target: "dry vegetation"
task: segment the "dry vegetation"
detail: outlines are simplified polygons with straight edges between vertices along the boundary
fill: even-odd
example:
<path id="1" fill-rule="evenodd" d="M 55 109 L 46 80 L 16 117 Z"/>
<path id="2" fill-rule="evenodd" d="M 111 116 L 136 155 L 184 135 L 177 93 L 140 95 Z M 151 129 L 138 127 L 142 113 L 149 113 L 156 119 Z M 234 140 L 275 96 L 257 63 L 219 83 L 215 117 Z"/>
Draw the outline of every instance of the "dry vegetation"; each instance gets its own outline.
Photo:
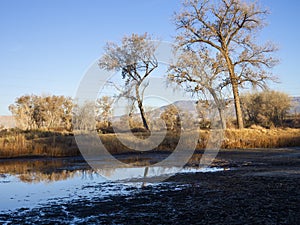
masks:
<path id="1" fill-rule="evenodd" d="M 0 136 L 0 158 L 24 157 L 27 156 L 47 156 L 52 157 L 75 156 L 80 154 L 78 150 L 73 136 L 68 135 L 63 133 L 52 132 L 32 131 L 25 132 L 19 131 L 11 131 L 9 132 L 2 132 Z"/>
<path id="2" fill-rule="evenodd" d="M 241 130 L 235 129 L 230 129 L 226 130 L 225 135 L 226 137 L 223 143 L 223 148 L 243 148 L 241 149 L 250 148 L 274 148 L 289 147 L 293 147 L 300 146 L 300 129 L 284 128 L 265 129 L 257 126 L 252 126 L 252 129 L 245 129 Z"/>
<path id="3" fill-rule="evenodd" d="M 76 156 L 80 155 L 74 136 L 68 133 L 34 131 L 26 132 L 16 131 L 10 132 L 2 132 L 0 135 L 0 158 L 7 158 L 33 156 L 55 157 Z M 233 149 L 238 148 L 242 149 L 251 148 L 270 148 L 291 147 L 300 146 L 300 129 L 285 128 L 267 129 L 257 126 L 252 126 L 251 128 L 239 130 L 240 129 L 226 129 L 224 139 L 221 148 L 226 149 Z M 134 150 L 127 147 L 120 142 L 116 136 L 116 134 L 99 134 L 100 138 L 102 142 L 111 154 L 118 154 L 131 152 L 135 152 Z M 180 136 L 175 134 L 168 134 L 167 136 L 159 146 L 154 149 L 154 151 L 165 151 L 170 152 L 174 150 L 178 143 Z M 199 150 L 204 149 L 210 134 L 210 130 L 201 130 L 197 148 Z M 134 142 L 131 137 L 123 133 L 123 138 L 127 138 L 127 141 Z M 144 138 L 148 134 L 141 133 L 137 134 L 140 138 Z M 93 143 L 90 142 L 86 144 L 93 146 Z M 157 137 L 160 137 L 160 133 L 156 133 Z M 186 141 L 192 141 L 188 137 Z M 148 143 L 145 139 L 145 145 Z"/>

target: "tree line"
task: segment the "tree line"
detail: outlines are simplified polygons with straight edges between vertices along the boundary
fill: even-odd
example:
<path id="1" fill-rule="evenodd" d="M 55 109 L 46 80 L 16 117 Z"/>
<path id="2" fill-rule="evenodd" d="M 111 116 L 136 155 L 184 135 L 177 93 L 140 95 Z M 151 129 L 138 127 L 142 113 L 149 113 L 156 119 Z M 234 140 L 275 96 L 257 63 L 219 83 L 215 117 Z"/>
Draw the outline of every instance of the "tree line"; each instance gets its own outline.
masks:
<path id="1" fill-rule="evenodd" d="M 16 121 L 17 127 L 23 130 L 33 130 L 37 129 L 52 130 L 61 130 L 72 131 L 73 129 L 74 120 L 79 121 L 77 129 L 84 129 L 82 130 L 92 129 L 95 125 L 95 121 L 105 127 L 110 125 L 109 118 L 111 115 L 112 101 L 110 97 L 104 96 L 96 101 L 96 103 L 88 102 L 83 106 L 78 106 L 74 100 L 70 97 L 51 95 L 37 96 L 39 95 L 24 95 L 19 97 L 15 101 L 15 103 L 10 105 L 9 108 Z M 89 121 L 85 121 L 86 116 L 83 116 L 88 113 L 96 120 Z"/>
<path id="2" fill-rule="evenodd" d="M 43 129 L 46 130 L 60 130 L 73 131 L 73 124 L 78 125 L 74 129 L 85 130 L 97 129 L 102 132 L 113 132 L 111 127 L 113 116 L 113 105 L 114 99 L 108 96 L 104 96 L 96 100 L 96 102 L 87 102 L 83 105 L 79 107 L 74 100 L 69 97 L 62 96 L 48 95 L 41 96 L 35 95 L 24 95 L 17 98 L 14 104 L 10 104 L 9 108 L 15 118 L 18 128 L 25 130 Z M 269 91 L 265 91 L 243 94 L 241 97 L 241 102 L 245 124 L 248 127 L 252 125 L 259 125 L 265 127 L 276 127 L 283 126 L 285 121 L 291 110 L 292 104 L 291 97 L 284 92 L 267 90 Z M 169 105 L 160 113 L 159 118 L 163 120 L 170 131 L 177 132 L 181 127 L 180 114 L 184 113 L 189 114 L 189 112 L 179 112 L 175 105 Z M 132 113 L 128 115 L 119 118 L 117 127 L 122 128 L 122 123 L 130 122 L 130 127 L 134 129 L 143 128 L 143 123 L 138 121 L 138 113 Z M 201 120 L 199 125 L 203 128 L 208 127 L 210 122 L 205 115 L 207 102 L 198 102 L 197 110 Z M 150 111 L 144 114 L 146 120 L 151 121 L 151 130 L 155 130 L 161 128 L 162 124 L 156 124 L 157 115 L 154 115 L 155 111 Z M 90 118 L 85 115 L 90 113 Z M 193 115 L 189 115 L 191 118 Z"/>
<path id="3" fill-rule="evenodd" d="M 62 96 L 45 96 L 29 95 L 25 95 L 17 98 L 14 104 L 10 105 L 9 108 L 16 120 L 17 126 L 21 129 L 25 130 L 42 129 L 54 129 L 62 128 L 70 131 L 71 127 L 72 112 L 73 104 L 71 98 Z"/>

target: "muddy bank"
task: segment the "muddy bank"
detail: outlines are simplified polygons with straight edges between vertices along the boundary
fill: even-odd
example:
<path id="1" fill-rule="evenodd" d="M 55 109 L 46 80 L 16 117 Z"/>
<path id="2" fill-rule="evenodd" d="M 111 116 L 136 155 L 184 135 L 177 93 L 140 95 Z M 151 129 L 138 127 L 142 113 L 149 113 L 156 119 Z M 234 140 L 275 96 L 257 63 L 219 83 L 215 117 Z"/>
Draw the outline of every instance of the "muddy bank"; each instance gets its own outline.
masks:
<path id="1" fill-rule="evenodd" d="M 215 166 L 223 167 L 225 171 L 209 173 L 178 174 L 159 184 L 146 186 L 145 188 L 126 186 L 127 194 L 121 193 L 104 197 L 85 198 L 80 196 L 76 199 L 58 199 L 45 205 L 31 209 L 24 208 L 8 213 L 0 213 L 0 222 L 12 224 L 31 224 L 35 223 L 44 224 L 56 223 L 63 224 L 175 224 L 298 224 L 300 220 L 300 149 L 285 149 L 227 150 L 221 151 L 214 163 Z M 99 184 L 95 183 L 93 190 L 100 193 Z"/>

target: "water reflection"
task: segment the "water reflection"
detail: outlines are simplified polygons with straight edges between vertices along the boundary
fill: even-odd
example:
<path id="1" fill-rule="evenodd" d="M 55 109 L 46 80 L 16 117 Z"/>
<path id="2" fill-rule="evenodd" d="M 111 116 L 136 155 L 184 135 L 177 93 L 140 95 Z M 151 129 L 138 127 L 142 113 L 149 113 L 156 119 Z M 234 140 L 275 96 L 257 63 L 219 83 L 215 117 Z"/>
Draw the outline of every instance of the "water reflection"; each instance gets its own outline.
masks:
<path id="1" fill-rule="evenodd" d="M 125 195 L 138 190 L 147 184 L 155 182 L 157 177 L 178 173 L 211 172 L 222 170 L 217 168 L 210 168 L 202 169 L 189 167 L 182 169 L 178 167 L 159 167 L 149 166 L 114 168 L 107 168 L 96 171 L 92 170 L 82 159 L 64 159 L 48 160 L 45 159 L 41 160 L 4 160 L 0 162 L 0 211 L 13 210 L 20 208 L 30 208 L 38 206 L 40 204 L 47 204 L 53 202 L 59 203 L 69 201 L 76 199 L 83 199 L 102 198 L 109 195 Z"/>
<path id="2" fill-rule="evenodd" d="M 77 171 L 81 171 L 85 173 L 91 170 L 87 163 L 84 162 L 83 159 L 77 158 L 73 158 L 71 159 L 39 159 L 41 160 L 33 159 L 28 159 L 0 160 L 0 179 L 8 175 L 12 175 L 20 179 L 20 181 L 28 183 L 47 182 L 53 182 L 63 180 L 74 177 L 74 175 Z"/>
<path id="3" fill-rule="evenodd" d="M 109 168 L 101 169 L 97 170 L 97 173 L 108 179 L 113 181 L 126 182 L 145 182 L 143 181 L 151 182 L 155 182 L 160 178 L 166 176 L 174 175 L 178 173 L 186 173 L 209 172 L 213 172 L 222 171 L 225 169 L 215 167 L 211 168 L 207 167 L 206 168 L 192 167 L 187 167 L 183 168 L 179 167 L 163 167 L 148 166 L 144 167 L 131 167 L 113 168 Z"/>
<path id="4" fill-rule="evenodd" d="M 113 192 L 112 187 L 108 187 L 108 183 L 105 183 L 106 180 L 101 176 L 94 172 L 90 171 L 87 174 L 86 171 L 73 171 L 67 179 L 61 179 L 54 182 L 48 182 L 48 180 L 40 182 L 24 182 L 20 180 L 19 176 L 9 175 L 8 174 L 0 179 L 0 211 L 13 210 L 20 208 L 30 208 L 51 203 L 51 202 L 70 201 L 76 199 L 86 199 L 108 195 L 110 191 Z M 116 188 L 115 193 L 120 192 Z"/>
<path id="5" fill-rule="evenodd" d="M 25 160 L 9 160 L 0 162 L 0 184 L 6 176 L 11 175 L 17 178 L 22 182 L 28 183 L 51 182 L 55 182 L 63 180 L 72 179 L 80 173 L 84 180 L 88 177 L 92 180 L 95 173 L 102 176 L 105 179 L 109 181 L 140 182 L 144 180 L 155 182 L 155 178 L 172 175 L 178 173 L 212 172 L 218 171 L 224 169 L 212 168 L 186 167 L 184 168 L 173 166 L 166 167 L 154 166 L 137 166 L 133 164 L 127 164 L 123 167 L 107 167 L 101 168 L 95 171 L 82 159 L 71 159 L 61 159 Z M 95 163 L 102 164 L 101 160 L 99 160 Z"/>

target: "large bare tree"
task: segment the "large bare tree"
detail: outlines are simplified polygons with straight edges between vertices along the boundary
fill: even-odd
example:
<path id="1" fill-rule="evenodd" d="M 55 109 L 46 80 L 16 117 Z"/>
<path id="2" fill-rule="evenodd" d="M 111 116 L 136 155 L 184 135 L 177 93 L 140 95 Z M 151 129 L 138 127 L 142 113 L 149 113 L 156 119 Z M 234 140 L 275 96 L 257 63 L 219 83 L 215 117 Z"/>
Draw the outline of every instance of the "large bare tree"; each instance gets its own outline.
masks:
<path id="1" fill-rule="evenodd" d="M 193 95 L 196 94 L 203 100 L 209 100 L 212 98 L 214 104 L 218 110 L 221 124 L 222 128 L 226 130 L 226 120 L 224 114 L 224 110 L 226 105 L 225 100 L 222 93 L 222 90 L 224 87 L 222 83 L 222 74 L 224 71 L 224 67 L 216 61 L 209 57 L 209 51 L 201 51 L 195 52 L 191 50 L 185 50 L 178 58 L 177 63 L 170 65 L 169 70 L 168 78 L 171 82 L 175 82 L 179 85 L 184 87 L 186 91 L 191 92 Z"/>
<path id="2" fill-rule="evenodd" d="M 155 58 L 154 53 L 156 49 L 155 43 L 148 40 L 152 39 L 147 34 L 141 35 L 133 34 L 130 36 L 126 36 L 122 39 L 122 43 L 120 46 L 115 43 L 107 43 L 105 49 L 105 53 L 99 61 L 99 67 L 108 70 L 114 70 L 121 71 L 122 77 L 125 81 L 125 88 L 123 91 L 122 95 L 129 97 L 131 101 L 136 102 L 139 109 L 144 128 L 149 131 L 148 123 L 146 119 L 145 112 L 143 104 L 143 93 L 147 85 L 146 84 L 145 80 L 158 65 L 157 59 Z"/>
<path id="3" fill-rule="evenodd" d="M 260 45 L 256 38 L 257 33 L 265 26 L 265 18 L 269 11 L 261 8 L 257 2 L 253 2 L 237 0 L 217 0 L 213 1 L 207 0 L 188 0 L 183 3 L 184 9 L 175 15 L 175 23 L 179 33 L 176 39 L 180 46 L 193 49 L 194 45 L 203 50 L 210 49 L 213 57 L 222 65 L 226 67 L 227 72 L 224 78 L 224 84 L 231 85 L 234 99 L 238 127 L 243 129 L 243 120 L 239 94 L 239 88 L 244 87 L 248 81 L 251 85 L 259 86 L 265 86 L 268 79 L 273 79 L 272 74 L 266 71 L 277 64 L 277 60 L 272 57 L 272 53 L 277 50 L 274 44 L 268 43 Z"/>

